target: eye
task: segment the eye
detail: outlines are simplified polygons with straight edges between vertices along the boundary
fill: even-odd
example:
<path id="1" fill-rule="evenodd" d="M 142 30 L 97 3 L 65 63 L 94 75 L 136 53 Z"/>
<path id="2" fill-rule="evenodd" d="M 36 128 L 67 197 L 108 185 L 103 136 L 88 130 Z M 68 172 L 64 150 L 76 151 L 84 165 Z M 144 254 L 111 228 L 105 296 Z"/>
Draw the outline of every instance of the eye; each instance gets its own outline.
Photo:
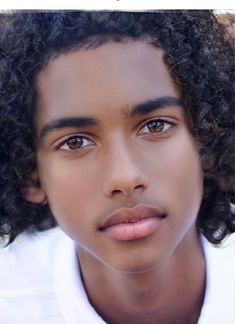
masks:
<path id="1" fill-rule="evenodd" d="M 81 149 L 90 145 L 93 144 L 93 141 L 87 137 L 81 136 L 76 135 L 76 136 L 71 137 L 67 139 L 61 144 L 59 144 L 58 149 L 66 151 L 72 151 Z"/>
<path id="2" fill-rule="evenodd" d="M 174 123 L 167 120 L 161 119 L 155 119 L 150 121 L 149 121 L 141 128 L 139 133 L 141 134 L 158 133 L 163 133 L 167 131 L 169 129 L 174 126 Z"/>

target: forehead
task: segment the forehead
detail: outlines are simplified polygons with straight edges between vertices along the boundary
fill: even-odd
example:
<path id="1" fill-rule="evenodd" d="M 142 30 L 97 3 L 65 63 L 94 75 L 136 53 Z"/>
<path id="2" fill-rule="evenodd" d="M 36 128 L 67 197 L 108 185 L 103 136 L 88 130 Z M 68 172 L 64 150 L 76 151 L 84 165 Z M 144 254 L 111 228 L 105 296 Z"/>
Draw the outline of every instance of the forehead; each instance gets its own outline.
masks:
<path id="1" fill-rule="evenodd" d="M 47 65 L 39 74 L 37 78 L 38 106 L 38 118 L 40 124 L 55 117 L 59 118 L 76 115 L 78 113 L 87 115 L 92 114 L 97 107 L 102 108 L 102 112 L 105 108 L 111 113 L 120 109 L 127 109 L 141 102 L 158 97 L 169 96 L 167 95 L 177 96 L 178 92 L 171 77 L 167 67 L 163 61 L 164 52 L 143 41 L 128 41 L 124 42 L 109 42 L 95 49 L 81 49 L 63 54 L 50 62 Z"/>

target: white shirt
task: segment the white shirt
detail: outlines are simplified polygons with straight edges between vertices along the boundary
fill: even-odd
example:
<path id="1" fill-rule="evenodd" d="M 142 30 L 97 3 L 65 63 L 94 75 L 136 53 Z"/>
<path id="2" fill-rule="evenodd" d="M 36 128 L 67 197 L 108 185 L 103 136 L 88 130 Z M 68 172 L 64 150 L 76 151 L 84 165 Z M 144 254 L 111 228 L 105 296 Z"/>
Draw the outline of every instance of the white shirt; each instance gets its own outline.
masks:
<path id="1" fill-rule="evenodd" d="M 29 234 L 24 233 L 18 236 L 12 244 L 0 251 L 0 324 L 106 324 L 96 312 L 89 302 L 80 277 L 78 263 L 75 250 L 75 243 L 58 228 L 39 233 Z M 203 239 L 206 262 L 207 276 L 206 295 L 198 324 L 235 324 L 235 241 L 230 244 L 226 242 L 226 247 L 215 247 Z"/>

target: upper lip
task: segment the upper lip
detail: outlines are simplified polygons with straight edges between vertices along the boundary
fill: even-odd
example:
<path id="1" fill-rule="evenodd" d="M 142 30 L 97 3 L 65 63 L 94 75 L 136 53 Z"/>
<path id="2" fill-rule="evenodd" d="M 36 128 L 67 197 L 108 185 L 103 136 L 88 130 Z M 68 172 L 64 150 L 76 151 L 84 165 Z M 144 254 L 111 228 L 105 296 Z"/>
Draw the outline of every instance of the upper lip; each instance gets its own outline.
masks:
<path id="1" fill-rule="evenodd" d="M 137 205 L 137 206 L 130 208 L 121 208 L 116 211 L 110 215 L 109 216 L 98 229 L 103 230 L 109 227 L 125 223 L 134 223 L 142 220 L 147 218 L 154 217 L 162 218 L 166 216 L 165 215 L 164 212 L 156 208 L 144 205 Z"/>

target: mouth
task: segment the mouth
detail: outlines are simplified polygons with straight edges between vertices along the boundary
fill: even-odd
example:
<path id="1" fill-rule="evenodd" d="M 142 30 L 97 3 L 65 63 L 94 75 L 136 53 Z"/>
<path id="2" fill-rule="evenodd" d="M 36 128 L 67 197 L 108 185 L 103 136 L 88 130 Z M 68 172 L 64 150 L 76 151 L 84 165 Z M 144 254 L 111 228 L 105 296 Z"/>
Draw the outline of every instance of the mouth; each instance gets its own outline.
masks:
<path id="1" fill-rule="evenodd" d="M 117 240 L 124 241 L 128 241 L 135 240 L 147 237 L 152 235 L 158 231 L 161 225 L 163 219 L 166 218 L 166 214 L 158 209 L 143 205 L 138 205 L 132 208 L 122 208 L 117 211 L 109 216 L 107 220 L 99 227 L 99 230 L 110 237 Z"/>

